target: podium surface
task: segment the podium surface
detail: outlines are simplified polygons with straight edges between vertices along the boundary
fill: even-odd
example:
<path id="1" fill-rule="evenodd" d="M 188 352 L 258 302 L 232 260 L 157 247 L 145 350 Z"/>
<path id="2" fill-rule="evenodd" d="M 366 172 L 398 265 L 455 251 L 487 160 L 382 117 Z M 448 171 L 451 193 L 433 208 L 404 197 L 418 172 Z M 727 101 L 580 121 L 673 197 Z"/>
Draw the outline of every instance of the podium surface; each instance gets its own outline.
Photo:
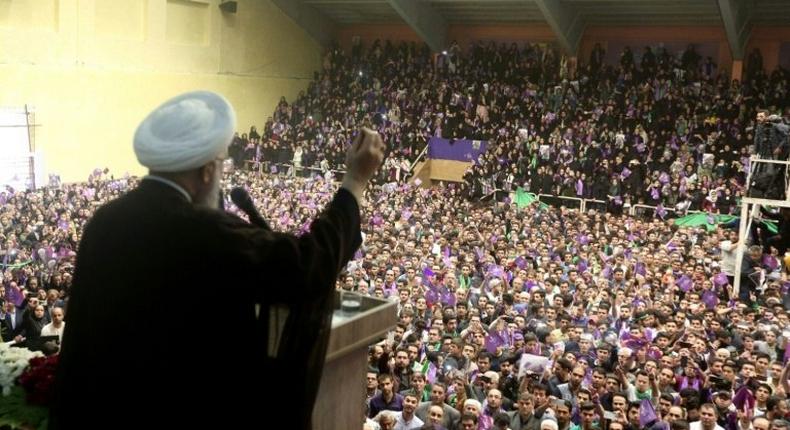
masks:
<path id="1" fill-rule="evenodd" d="M 352 314 L 346 314 L 340 310 L 339 292 L 336 292 L 335 308 L 325 364 L 313 413 L 313 428 L 323 430 L 337 429 L 350 430 L 361 429 L 364 422 L 365 406 L 365 377 L 367 369 L 368 346 L 378 340 L 395 327 L 397 320 L 397 303 L 387 300 L 362 296 L 360 310 Z"/>

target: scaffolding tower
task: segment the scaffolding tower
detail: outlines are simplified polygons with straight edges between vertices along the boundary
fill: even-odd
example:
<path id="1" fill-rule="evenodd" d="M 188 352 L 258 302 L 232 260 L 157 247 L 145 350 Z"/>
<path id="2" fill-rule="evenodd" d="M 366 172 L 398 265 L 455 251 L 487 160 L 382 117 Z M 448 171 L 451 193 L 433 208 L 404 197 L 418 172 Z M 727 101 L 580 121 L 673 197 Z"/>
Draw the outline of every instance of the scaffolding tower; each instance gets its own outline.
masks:
<path id="1" fill-rule="evenodd" d="M 736 252 L 735 271 L 734 275 L 733 296 L 737 297 L 741 286 L 741 272 L 743 264 L 743 257 L 751 230 L 751 225 L 754 219 L 759 215 L 761 206 L 767 206 L 785 208 L 790 208 L 790 161 L 783 160 L 765 159 L 760 158 L 753 154 L 750 159 L 749 170 L 746 182 L 746 191 L 741 203 L 741 208 L 739 228 L 738 243 Z M 775 173 L 778 174 L 784 167 L 784 199 L 771 199 L 750 197 L 750 187 L 753 172 L 759 171 L 763 168 L 768 167 L 771 165 L 779 165 Z"/>

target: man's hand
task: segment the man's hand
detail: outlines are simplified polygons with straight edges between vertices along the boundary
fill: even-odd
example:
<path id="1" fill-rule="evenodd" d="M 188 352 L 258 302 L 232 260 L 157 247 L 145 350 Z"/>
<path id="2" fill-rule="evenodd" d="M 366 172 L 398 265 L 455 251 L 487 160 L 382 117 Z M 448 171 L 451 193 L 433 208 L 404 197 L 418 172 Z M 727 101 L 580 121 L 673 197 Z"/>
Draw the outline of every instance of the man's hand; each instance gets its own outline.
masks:
<path id="1" fill-rule="evenodd" d="M 348 150 L 346 156 L 346 161 L 347 171 L 343 180 L 342 187 L 348 190 L 356 197 L 358 202 L 361 202 L 363 193 L 368 183 L 383 162 L 384 156 L 385 146 L 379 134 L 372 130 L 363 127 Z"/>

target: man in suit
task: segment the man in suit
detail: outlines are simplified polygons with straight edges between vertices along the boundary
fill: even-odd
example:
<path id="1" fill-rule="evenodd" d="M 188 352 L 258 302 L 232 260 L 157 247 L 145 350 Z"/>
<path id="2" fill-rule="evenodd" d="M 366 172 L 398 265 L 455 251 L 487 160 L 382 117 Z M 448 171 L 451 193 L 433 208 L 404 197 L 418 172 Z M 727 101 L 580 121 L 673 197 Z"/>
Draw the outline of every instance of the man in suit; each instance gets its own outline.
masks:
<path id="1" fill-rule="evenodd" d="M 276 388 L 279 401 L 276 415 L 293 417 L 292 428 L 311 429 L 310 419 L 329 335 L 335 279 L 361 243 L 359 205 L 368 182 L 382 162 L 384 146 L 377 132 L 362 128 L 346 155 L 347 172 L 341 187 L 307 234 L 297 237 L 250 224 L 220 209 L 221 166 L 236 127 L 234 108 L 221 96 L 208 92 L 193 92 L 174 97 L 148 115 L 135 132 L 134 148 L 138 161 L 150 170 L 137 188 L 100 208 L 86 226 L 79 248 L 49 428 L 124 428 L 200 426 L 222 428 L 247 428 L 265 426 L 264 392 Z M 286 328 L 276 356 L 264 339 L 270 319 L 257 318 L 256 304 L 267 310 L 272 304 L 285 305 L 307 317 Z M 218 300 L 223 303 L 221 315 L 226 324 L 215 324 L 218 314 L 210 311 Z M 172 297 L 185 289 L 190 291 L 173 304 Z M 191 315 L 185 316 L 178 309 L 187 309 Z"/>
<path id="2" fill-rule="evenodd" d="M 13 339 L 23 331 L 23 313 L 19 311 L 11 300 L 7 300 L 4 304 L 0 320 L 0 331 L 2 340 L 7 342 Z"/>
<path id="3" fill-rule="evenodd" d="M 441 423 L 444 428 L 452 428 L 460 417 L 460 412 L 445 403 L 446 395 L 446 386 L 441 383 L 437 382 L 432 384 L 431 395 L 431 400 L 426 402 L 421 402 L 414 414 L 426 423 L 431 421 L 431 416 L 430 412 L 432 407 L 440 408 L 443 412 L 441 416 Z"/>

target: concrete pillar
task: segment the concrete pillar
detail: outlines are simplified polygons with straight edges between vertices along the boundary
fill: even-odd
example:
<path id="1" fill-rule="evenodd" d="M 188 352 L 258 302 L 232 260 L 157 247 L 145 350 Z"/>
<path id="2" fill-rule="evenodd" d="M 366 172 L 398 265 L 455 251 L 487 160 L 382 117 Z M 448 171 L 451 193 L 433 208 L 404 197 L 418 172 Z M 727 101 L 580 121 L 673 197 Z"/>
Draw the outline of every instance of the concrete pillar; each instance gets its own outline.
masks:
<path id="1" fill-rule="evenodd" d="M 743 68 L 743 60 L 734 60 L 732 65 L 731 80 L 736 80 L 740 81 L 742 80 Z"/>
<path id="2" fill-rule="evenodd" d="M 577 75 L 577 71 L 578 61 L 577 56 L 573 56 L 568 58 L 568 70 L 569 76 L 571 79 L 575 79 Z"/>

